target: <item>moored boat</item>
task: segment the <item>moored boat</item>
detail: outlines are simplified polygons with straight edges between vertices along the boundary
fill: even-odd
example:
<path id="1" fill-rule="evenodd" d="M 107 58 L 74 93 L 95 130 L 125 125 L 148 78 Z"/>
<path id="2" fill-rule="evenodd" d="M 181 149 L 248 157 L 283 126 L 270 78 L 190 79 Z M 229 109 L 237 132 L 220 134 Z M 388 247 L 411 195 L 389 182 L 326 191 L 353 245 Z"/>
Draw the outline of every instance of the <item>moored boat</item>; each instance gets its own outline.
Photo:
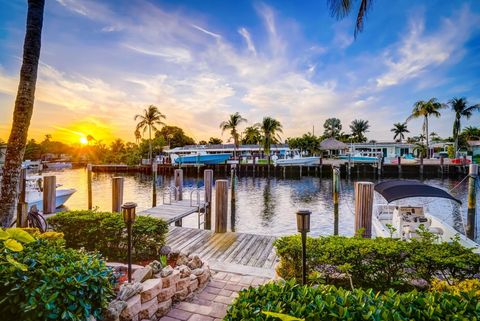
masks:
<path id="1" fill-rule="evenodd" d="M 299 155 L 295 155 L 291 158 L 286 158 L 280 159 L 271 157 L 275 165 L 282 166 L 305 166 L 318 165 L 320 162 L 320 157 L 314 156 L 307 157 L 303 157 Z"/>
<path id="2" fill-rule="evenodd" d="M 212 154 L 208 154 L 204 152 L 193 153 L 188 155 L 184 155 L 180 156 L 176 154 L 172 154 L 170 155 L 172 163 L 179 164 L 188 164 L 192 165 L 197 164 L 206 164 L 208 165 L 225 163 L 231 157 L 231 153 Z"/>
<path id="3" fill-rule="evenodd" d="M 379 158 L 377 157 L 370 156 L 364 155 L 360 153 L 355 153 L 357 154 L 349 155 L 343 155 L 339 156 L 339 159 L 346 160 L 350 160 L 351 162 L 364 163 L 374 163 L 379 161 Z"/>
<path id="4" fill-rule="evenodd" d="M 43 195 L 42 176 L 28 176 L 26 182 L 26 201 L 28 204 L 28 208 L 29 210 L 34 204 L 40 212 L 43 210 Z M 67 201 L 76 191 L 73 187 L 69 189 L 56 189 L 56 198 L 55 202 L 56 204 L 56 208 L 63 206 Z M 58 188 L 62 185 L 57 185 Z"/>

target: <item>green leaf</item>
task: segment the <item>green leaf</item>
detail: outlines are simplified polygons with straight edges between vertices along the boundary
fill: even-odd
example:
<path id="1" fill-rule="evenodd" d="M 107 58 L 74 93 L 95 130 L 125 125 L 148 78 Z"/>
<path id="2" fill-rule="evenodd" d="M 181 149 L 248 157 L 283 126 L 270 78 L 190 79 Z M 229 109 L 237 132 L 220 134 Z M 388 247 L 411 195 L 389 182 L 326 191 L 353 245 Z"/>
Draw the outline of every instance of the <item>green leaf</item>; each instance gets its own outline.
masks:
<path id="1" fill-rule="evenodd" d="M 16 268 L 21 270 L 25 272 L 26 271 L 28 271 L 28 267 L 25 265 L 17 261 L 10 256 L 8 255 L 7 254 L 6 259 L 10 264 Z"/>
<path id="2" fill-rule="evenodd" d="M 8 249 L 14 252 L 20 252 L 24 249 L 23 248 L 22 244 L 18 242 L 14 239 L 8 239 L 4 241 L 4 246 Z"/>
<path id="3" fill-rule="evenodd" d="M 304 319 L 301 319 L 284 314 L 267 311 L 262 311 L 263 314 L 277 318 L 283 321 L 304 321 Z"/>
<path id="4" fill-rule="evenodd" d="M 6 240 L 10 237 L 9 233 L 7 233 L 4 229 L 0 228 L 0 240 Z"/>
<path id="5" fill-rule="evenodd" d="M 27 244 L 35 241 L 35 238 L 27 232 L 19 228 L 10 228 L 6 230 L 10 237 L 16 240 Z"/>

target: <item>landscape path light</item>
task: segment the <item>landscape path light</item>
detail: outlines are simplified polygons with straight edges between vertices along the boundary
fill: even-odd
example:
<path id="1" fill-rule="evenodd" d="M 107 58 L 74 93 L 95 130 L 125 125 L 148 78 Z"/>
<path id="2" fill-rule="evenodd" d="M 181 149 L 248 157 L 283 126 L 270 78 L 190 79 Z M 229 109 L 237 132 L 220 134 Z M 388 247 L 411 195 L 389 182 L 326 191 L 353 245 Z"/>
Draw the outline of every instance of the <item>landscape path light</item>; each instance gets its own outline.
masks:
<path id="1" fill-rule="evenodd" d="M 127 254 L 128 258 L 128 282 L 131 283 L 131 279 L 132 269 L 131 267 L 132 263 L 132 226 L 135 221 L 136 217 L 136 210 L 137 204 L 133 202 L 127 202 L 122 205 L 122 215 L 125 223 L 127 227 L 127 244 L 128 250 Z"/>
<path id="2" fill-rule="evenodd" d="M 310 221 L 311 211 L 307 210 L 300 210 L 296 212 L 297 224 L 297 230 L 301 233 L 302 241 L 302 284 L 305 285 L 306 283 L 306 276 L 307 272 L 306 261 L 306 238 L 307 234 L 310 230 Z"/>

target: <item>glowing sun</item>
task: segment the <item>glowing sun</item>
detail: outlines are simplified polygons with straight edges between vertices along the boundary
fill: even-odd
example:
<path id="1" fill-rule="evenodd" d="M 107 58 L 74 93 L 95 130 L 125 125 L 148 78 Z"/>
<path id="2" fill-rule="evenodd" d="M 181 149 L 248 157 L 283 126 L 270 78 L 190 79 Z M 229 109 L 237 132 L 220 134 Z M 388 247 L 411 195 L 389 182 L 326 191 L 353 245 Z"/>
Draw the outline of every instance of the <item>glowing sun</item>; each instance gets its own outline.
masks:
<path id="1" fill-rule="evenodd" d="M 87 145 L 88 143 L 88 142 L 87 138 L 82 136 L 81 138 L 80 136 L 80 143 L 83 145 Z"/>

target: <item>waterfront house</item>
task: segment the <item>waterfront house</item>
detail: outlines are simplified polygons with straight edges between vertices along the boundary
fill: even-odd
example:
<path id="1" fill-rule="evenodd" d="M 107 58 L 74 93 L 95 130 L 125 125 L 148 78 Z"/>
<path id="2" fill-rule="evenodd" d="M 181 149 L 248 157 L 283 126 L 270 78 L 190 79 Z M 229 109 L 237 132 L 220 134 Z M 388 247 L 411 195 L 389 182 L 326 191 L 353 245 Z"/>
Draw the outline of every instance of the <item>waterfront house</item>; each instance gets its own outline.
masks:
<path id="1" fill-rule="evenodd" d="M 475 163 L 480 163 L 480 140 L 475 140 L 477 141 L 469 141 L 467 142 L 469 146 L 472 153 L 472 158 Z"/>
<path id="2" fill-rule="evenodd" d="M 348 145 L 332 137 L 324 140 L 320 143 L 320 150 L 326 152 L 326 156 L 333 156 L 344 155 L 348 150 Z"/>

